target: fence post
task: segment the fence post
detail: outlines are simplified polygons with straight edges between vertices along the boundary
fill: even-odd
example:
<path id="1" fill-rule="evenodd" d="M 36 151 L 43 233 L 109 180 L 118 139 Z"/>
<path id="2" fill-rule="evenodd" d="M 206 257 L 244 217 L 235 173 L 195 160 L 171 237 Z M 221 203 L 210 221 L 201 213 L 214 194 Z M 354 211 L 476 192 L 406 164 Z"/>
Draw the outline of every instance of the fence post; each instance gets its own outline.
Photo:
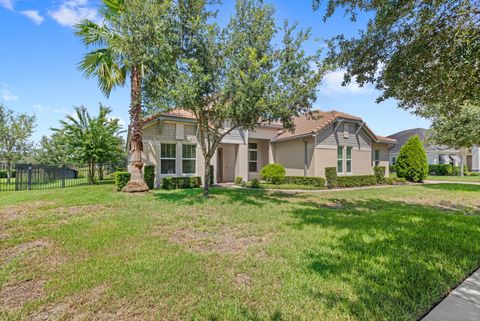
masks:
<path id="1" fill-rule="evenodd" d="M 62 165 L 62 188 L 65 188 L 65 165 Z"/>
<path id="2" fill-rule="evenodd" d="M 28 167 L 28 180 L 27 182 L 28 190 L 31 190 L 32 180 L 32 164 L 29 164 Z"/>

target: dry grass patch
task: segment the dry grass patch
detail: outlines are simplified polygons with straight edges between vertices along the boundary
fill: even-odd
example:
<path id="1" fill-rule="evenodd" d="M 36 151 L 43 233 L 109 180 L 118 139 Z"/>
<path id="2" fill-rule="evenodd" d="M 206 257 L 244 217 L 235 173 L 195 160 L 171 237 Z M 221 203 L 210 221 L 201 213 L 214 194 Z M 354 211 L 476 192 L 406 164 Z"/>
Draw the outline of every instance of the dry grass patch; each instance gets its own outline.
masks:
<path id="1" fill-rule="evenodd" d="M 52 202 L 46 201 L 34 201 L 36 202 L 31 202 L 19 204 L 15 205 L 7 206 L 0 208 L 0 220 L 5 223 L 13 221 L 24 217 L 47 206 L 50 206 L 56 203 Z"/>
<path id="2" fill-rule="evenodd" d="M 43 297 L 45 293 L 44 288 L 44 281 L 38 280 L 28 280 L 23 282 L 15 283 L 4 286 L 0 292 L 0 307 L 12 310 L 20 308 L 27 303 L 33 301 L 37 300 Z"/>
<path id="3" fill-rule="evenodd" d="M 4 249 L 0 251 L 0 263 L 5 264 L 9 262 L 15 258 L 24 255 L 35 255 L 39 252 L 52 247 L 52 242 L 44 239 L 40 239 L 20 244 L 13 247 Z"/>

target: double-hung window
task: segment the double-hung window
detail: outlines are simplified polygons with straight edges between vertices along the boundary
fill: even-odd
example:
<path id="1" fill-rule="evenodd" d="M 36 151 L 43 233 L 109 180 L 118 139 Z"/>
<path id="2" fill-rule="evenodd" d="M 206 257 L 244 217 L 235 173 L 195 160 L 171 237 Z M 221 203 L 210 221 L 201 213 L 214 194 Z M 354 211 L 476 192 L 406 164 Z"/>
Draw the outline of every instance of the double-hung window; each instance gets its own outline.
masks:
<path id="1" fill-rule="evenodd" d="M 374 162 L 375 166 L 379 166 L 380 162 L 380 150 L 376 149 L 374 151 Z"/>
<path id="2" fill-rule="evenodd" d="M 162 142 L 161 147 L 161 174 L 175 174 L 176 172 L 176 144 L 174 143 L 168 144 L 170 143 L 163 144 Z"/>
<path id="3" fill-rule="evenodd" d="M 257 172 L 258 170 L 258 150 L 257 143 L 249 143 L 248 146 L 249 162 L 248 167 L 249 165 L 249 172 Z"/>
<path id="4" fill-rule="evenodd" d="M 343 146 L 338 146 L 337 151 L 337 173 L 343 173 Z"/>
<path id="5" fill-rule="evenodd" d="M 195 174 L 196 172 L 196 145 L 190 144 L 183 144 L 182 147 L 182 173 L 187 174 Z"/>
<path id="6" fill-rule="evenodd" d="M 352 148 L 351 146 L 347 146 L 346 149 L 346 172 L 348 173 L 352 173 Z"/>

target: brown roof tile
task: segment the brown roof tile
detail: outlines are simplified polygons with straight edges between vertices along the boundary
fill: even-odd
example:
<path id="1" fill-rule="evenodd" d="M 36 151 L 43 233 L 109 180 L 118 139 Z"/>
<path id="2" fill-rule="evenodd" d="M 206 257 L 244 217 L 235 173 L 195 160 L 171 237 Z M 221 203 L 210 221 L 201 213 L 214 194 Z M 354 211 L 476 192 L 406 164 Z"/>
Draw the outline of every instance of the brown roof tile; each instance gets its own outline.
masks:
<path id="1" fill-rule="evenodd" d="M 177 108 L 167 112 L 152 115 L 144 119 L 143 120 L 143 124 L 145 124 L 157 118 L 162 116 L 171 117 L 181 118 L 190 119 L 195 119 L 193 112 L 183 109 Z"/>

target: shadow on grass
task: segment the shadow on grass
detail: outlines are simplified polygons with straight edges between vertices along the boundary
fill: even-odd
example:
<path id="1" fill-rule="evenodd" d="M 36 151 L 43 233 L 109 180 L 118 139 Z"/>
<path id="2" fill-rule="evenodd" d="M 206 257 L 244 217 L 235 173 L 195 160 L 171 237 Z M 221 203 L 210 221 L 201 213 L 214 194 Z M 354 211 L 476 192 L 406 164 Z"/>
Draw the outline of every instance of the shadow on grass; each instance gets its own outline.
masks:
<path id="1" fill-rule="evenodd" d="M 480 185 L 469 184 L 455 183 L 439 183 L 437 184 L 429 184 L 423 185 L 424 188 L 437 190 L 458 191 L 476 192 L 480 192 Z"/>
<path id="2" fill-rule="evenodd" d="M 455 211 L 441 211 L 437 208 L 376 199 L 349 201 L 341 199 L 330 199 L 330 207 L 312 202 L 305 202 L 291 213 L 299 220 L 293 227 L 298 228 L 318 229 L 318 233 L 335 231 L 332 241 L 322 245 L 321 239 L 308 245 L 303 254 L 306 269 L 318 276 L 320 285 L 322 280 L 335 280 L 345 285 L 346 289 L 330 289 L 314 286 L 307 292 L 328 307 L 346 312 L 355 319 L 364 320 L 413 320 L 419 318 L 426 312 L 454 286 L 480 265 L 480 216 L 464 216 Z"/>
<path id="3" fill-rule="evenodd" d="M 203 191 L 200 187 L 193 189 L 184 189 L 167 191 L 163 190 L 158 190 L 153 193 L 154 197 L 160 200 L 170 202 L 176 203 L 180 205 L 189 205 L 200 204 L 209 201 L 218 201 L 232 203 L 239 203 L 242 205 L 247 205 L 262 206 L 270 204 L 282 204 L 288 202 L 288 198 L 296 197 L 285 193 L 272 193 L 265 190 L 226 188 L 211 188 L 209 197 L 205 198 L 203 195 Z"/>

